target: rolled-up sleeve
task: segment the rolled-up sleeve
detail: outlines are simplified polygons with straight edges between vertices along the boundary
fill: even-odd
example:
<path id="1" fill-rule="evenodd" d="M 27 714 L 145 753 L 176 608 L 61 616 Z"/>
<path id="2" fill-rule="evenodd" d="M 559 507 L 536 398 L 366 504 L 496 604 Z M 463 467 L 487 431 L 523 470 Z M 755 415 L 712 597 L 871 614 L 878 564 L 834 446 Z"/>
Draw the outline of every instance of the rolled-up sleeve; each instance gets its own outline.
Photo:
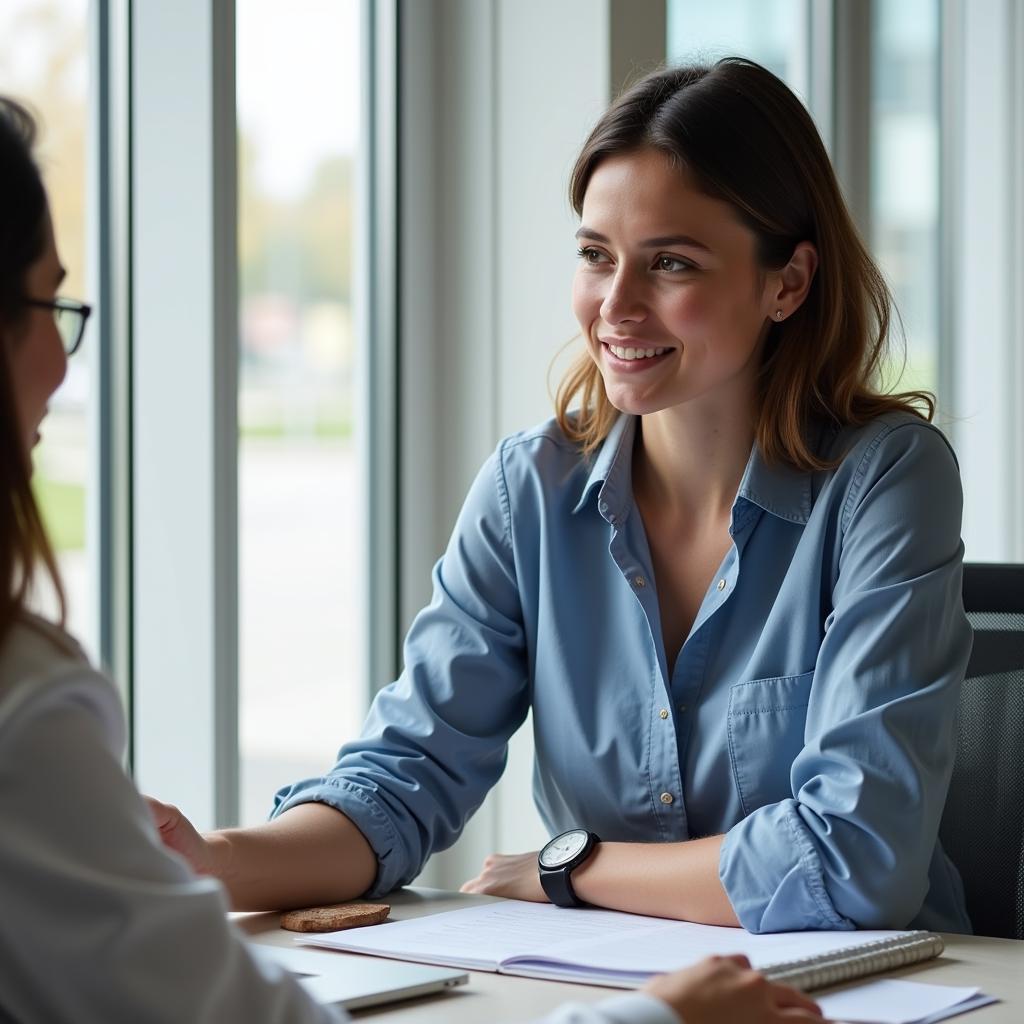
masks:
<path id="1" fill-rule="evenodd" d="M 329 804 L 350 817 L 375 849 L 379 871 L 369 895 L 378 896 L 414 879 L 431 853 L 450 847 L 505 768 L 508 740 L 527 715 L 529 697 L 523 627 L 510 532 L 507 490 L 500 449 L 484 464 L 466 499 L 446 551 L 432 572 L 433 596 L 429 605 L 416 617 L 404 644 L 404 669 L 399 679 L 377 694 L 359 739 L 342 747 L 335 767 L 325 776 L 296 783 L 276 794 L 274 816 L 298 804 L 313 801 Z"/>
<path id="2" fill-rule="evenodd" d="M 928 878 L 955 753 L 955 719 L 959 693 L 971 647 L 971 631 L 962 606 L 961 484 L 954 456 L 942 434 L 927 425 L 905 423 L 876 435 L 859 458 L 842 511 L 838 570 L 810 693 L 803 747 L 791 767 L 792 798 L 755 809 L 726 833 L 720 860 L 720 877 L 740 921 L 752 933 L 792 930 L 905 927 L 920 910 L 928 889 Z"/>

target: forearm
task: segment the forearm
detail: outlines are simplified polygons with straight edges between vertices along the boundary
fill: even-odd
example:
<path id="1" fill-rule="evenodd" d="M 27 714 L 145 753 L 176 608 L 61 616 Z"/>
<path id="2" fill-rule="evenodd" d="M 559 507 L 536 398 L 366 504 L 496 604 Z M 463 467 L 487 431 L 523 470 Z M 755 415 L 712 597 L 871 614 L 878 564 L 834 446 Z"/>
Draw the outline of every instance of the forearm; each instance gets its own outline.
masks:
<path id="1" fill-rule="evenodd" d="M 360 896 L 372 885 L 377 871 L 377 859 L 367 840 L 348 817 L 326 804 L 310 803 L 294 807 L 266 824 L 246 829 L 228 829 L 207 835 L 214 858 L 213 872 L 226 887 L 234 910 L 277 910 L 341 902 Z"/>
<path id="2" fill-rule="evenodd" d="M 586 863 L 572 873 L 572 886 L 580 899 L 595 906 L 635 913 L 723 926 L 738 926 L 738 920 L 718 876 L 718 864 L 723 835 L 680 843 L 601 843 Z"/>

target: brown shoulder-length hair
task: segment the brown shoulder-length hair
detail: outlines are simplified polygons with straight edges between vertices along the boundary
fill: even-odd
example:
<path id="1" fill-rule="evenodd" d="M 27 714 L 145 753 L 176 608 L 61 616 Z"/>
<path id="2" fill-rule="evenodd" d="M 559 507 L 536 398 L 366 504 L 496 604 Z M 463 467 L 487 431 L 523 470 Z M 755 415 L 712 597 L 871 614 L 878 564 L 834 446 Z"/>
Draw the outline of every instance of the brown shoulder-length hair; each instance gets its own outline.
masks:
<path id="1" fill-rule="evenodd" d="M 765 459 L 809 470 L 830 467 L 811 447 L 808 428 L 812 421 L 824 419 L 842 425 L 861 425 L 888 411 L 907 411 L 931 420 L 935 401 L 928 392 L 881 393 L 880 382 L 894 308 L 888 287 L 857 233 L 819 134 L 803 104 L 780 79 L 753 61 L 729 56 L 710 66 L 692 65 L 663 69 L 648 75 L 624 92 L 600 119 L 579 154 L 570 178 L 570 200 L 578 216 L 594 169 L 607 158 L 648 148 L 662 152 L 709 196 L 728 202 L 755 236 L 757 259 L 763 271 L 785 267 L 799 241 L 814 243 L 819 264 L 805 301 L 784 323 L 770 323 L 760 370 L 756 438 Z M 562 431 L 588 454 L 602 444 L 618 414 L 607 398 L 597 365 L 586 351 L 570 367 L 555 395 L 556 416 Z"/>
<path id="2" fill-rule="evenodd" d="M 61 625 L 65 619 L 65 597 L 56 562 L 31 486 L 31 463 L 24 444 L 9 361 L 11 347 L 30 342 L 19 337 L 26 312 L 25 278 L 30 267 L 42 256 L 45 245 L 48 210 L 44 186 L 31 153 L 37 131 L 33 118 L 20 104 L 0 96 L 0 643 L 4 640 L 14 621 L 22 614 L 40 562 L 45 567 L 57 596 Z"/>

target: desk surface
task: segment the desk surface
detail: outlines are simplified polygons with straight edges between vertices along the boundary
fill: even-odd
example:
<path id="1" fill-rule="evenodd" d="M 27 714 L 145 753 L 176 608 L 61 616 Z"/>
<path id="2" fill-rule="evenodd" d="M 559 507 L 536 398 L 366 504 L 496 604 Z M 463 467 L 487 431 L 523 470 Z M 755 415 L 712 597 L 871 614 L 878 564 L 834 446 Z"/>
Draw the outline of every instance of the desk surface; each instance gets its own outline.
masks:
<path id="1" fill-rule="evenodd" d="M 613 989 L 503 976 L 489 972 L 470 972 L 470 984 L 451 992 L 355 1013 L 356 1019 L 391 1024 L 478 1024 L 485 1021 L 497 1024 L 513 1024 L 541 1016 L 565 1001 L 590 1002 L 615 994 Z M 971 936 L 945 935 L 946 949 L 942 958 L 885 975 L 954 986 L 975 986 L 1004 1001 L 961 1018 L 974 1024 L 1019 1024 L 1024 1018 L 1024 942 Z M 392 919 L 400 920 L 492 901 L 491 897 L 473 896 L 428 889 L 407 889 L 391 895 Z M 257 942 L 291 946 L 295 936 L 278 928 L 278 914 L 239 915 L 235 922 Z M 329 958 L 348 954 L 323 951 L 322 956 Z"/>

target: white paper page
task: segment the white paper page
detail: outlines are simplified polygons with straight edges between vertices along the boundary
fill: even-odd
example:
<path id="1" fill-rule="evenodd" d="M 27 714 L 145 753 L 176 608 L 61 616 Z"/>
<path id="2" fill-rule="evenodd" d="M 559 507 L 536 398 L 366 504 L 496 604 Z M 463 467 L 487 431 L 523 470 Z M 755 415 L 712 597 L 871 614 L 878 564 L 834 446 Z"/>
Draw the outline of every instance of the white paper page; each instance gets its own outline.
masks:
<path id="1" fill-rule="evenodd" d="M 909 1024 L 927 1019 L 936 1020 L 949 1015 L 947 1011 L 962 1012 L 956 1008 L 963 1004 L 963 1010 L 978 1005 L 973 998 L 979 995 L 978 988 L 961 988 L 913 982 L 895 979 L 880 979 L 816 998 L 827 1019 L 862 1024 Z"/>
<path id="2" fill-rule="evenodd" d="M 900 934 L 896 932 L 806 932 L 756 936 L 737 928 L 723 928 L 601 910 L 557 908 L 549 904 L 505 901 L 406 921 L 389 923 L 364 929 L 304 937 L 301 941 L 330 947 L 437 963 L 489 962 L 493 965 L 522 959 L 531 963 L 562 963 L 643 974 L 658 973 L 690 964 L 710 954 L 745 953 L 755 966 L 764 966 L 844 948 Z"/>
<path id="3" fill-rule="evenodd" d="M 951 1017 L 1001 1001 L 995 997 L 979 992 L 978 994 L 952 1007 L 937 1011 L 933 1014 L 914 1023 L 916 1024 L 936 1024 Z"/>
<path id="4" fill-rule="evenodd" d="M 515 956 L 546 952 L 550 946 L 560 950 L 568 942 L 607 936 L 612 929 L 621 933 L 623 918 L 660 925 L 668 922 L 605 911 L 573 911 L 544 904 L 515 901 L 504 901 L 414 919 L 331 933 L 303 935 L 298 941 L 307 944 L 434 963 L 477 963 L 495 970 L 499 964 Z"/>
<path id="5" fill-rule="evenodd" d="M 745 954 L 754 967 L 762 968 L 845 949 L 895 936 L 902 933 L 885 931 L 829 932 L 816 931 L 762 935 L 753 935 L 741 929 L 662 920 L 622 914 L 612 928 L 603 928 L 599 934 L 547 949 L 528 960 L 583 965 L 597 970 L 630 971 L 647 974 L 661 973 L 692 964 L 709 955 Z M 651 923 L 632 927 L 631 921 Z"/>

